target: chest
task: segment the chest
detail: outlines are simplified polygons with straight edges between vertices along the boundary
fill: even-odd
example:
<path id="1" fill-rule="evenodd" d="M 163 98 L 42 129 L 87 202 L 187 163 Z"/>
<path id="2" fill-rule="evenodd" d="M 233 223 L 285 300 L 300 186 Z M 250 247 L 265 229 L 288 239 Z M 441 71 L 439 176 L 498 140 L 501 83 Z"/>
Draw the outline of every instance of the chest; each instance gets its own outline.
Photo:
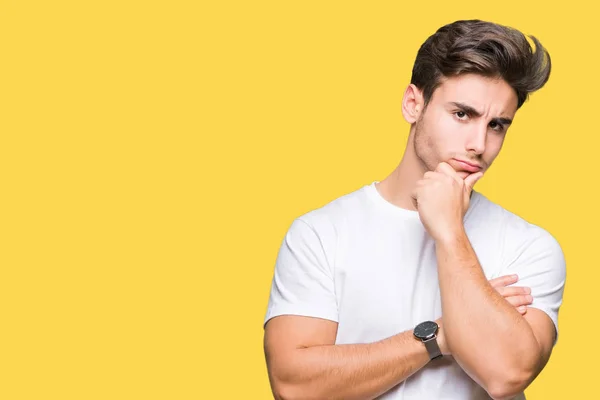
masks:
<path id="1" fill-rule="evenodd" d="M 405 226 L 389 228 L 385 226 L 348 235 L 340 241 L 334 276 L 339 315 L 338 336 L 340 343 L 353 343 L 379 340 L 412 328 L 417 324 L 426 320 L 435 320 L 442 315 L 435 242 L 419 223 Z M 489 280 L 496 276 L 500 247 L 489 240 L 472 234 L 471 243 L 479 260 L 485 275 Z"/>

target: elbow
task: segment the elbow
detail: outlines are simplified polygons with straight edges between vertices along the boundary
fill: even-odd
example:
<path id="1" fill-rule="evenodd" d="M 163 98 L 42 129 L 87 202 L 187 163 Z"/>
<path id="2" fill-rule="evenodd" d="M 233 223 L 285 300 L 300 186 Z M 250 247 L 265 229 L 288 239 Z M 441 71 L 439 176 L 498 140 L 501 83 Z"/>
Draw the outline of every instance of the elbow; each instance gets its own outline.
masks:
<path id="1" fill-rule="evenodd" d="M 340 395 L 325 391 L 312 385 L 296 383 L 281 383 L 273 385 L 272 390 L 275 400 L 324 400 L 341 399 Z"/>
<path id="2" fill-rule="evenodd" d="M 512 399 L 520 393 L 519 391 L 513 391 L 508 389 L 504 387 L 494 387 L 490 389 L 492 390 L 488 390 L 488 393 L 493 400 L 508 400 Z"/>
<path id="3" fill-rule="evenodd" d="M 309 400 L 324 399 L 329 397 L 321 393 L 323 388 L 315 384 L 313 380 L 309 378 L 300 376 L 296 369 L 281 365 L 276 369 L 269 367 L 268 372 L 271 391 L 275 400 L 298 400 L 296 399 Z"/>
<path id="4" fill-rule="evenodd" d="M 271 377 L 271 387 L 273 396 L 275 400 L 293 400 L 297 398 L 297 394 L 295 389 L 293 385 L 289 383 L 275 378 L 276 377 Z"/>
<path id="5" fill-rule="evenodd" d="M 324 399 L 328 397 L 315 396 L 313 393 L 309 394 L 304 390 L 298 386 L 290 385 L 281 385 L 274 388 L 273 393 L 275 400 L 295 400 L 318 399 Z"/>
<path id="6" fill-rule="evenodd" d="M 276 383 L 274 382 L 272 386 L 272 392 L 275 400 L 292 400 L 296 398 L 289 385 L 282 383 Z"/>
<path id="7" fill-rule="evenodd" d="M 511 399 L 523 392 L 531 381 L 532 374 L 528 372 L 519 370 L 514 370 L 511 372 L 507 372 L 495 377 L 486 386 L 486 390 L 492 399 L 497 400 L 506 400 Z"/>
<path id="8" fill-rule="evenodd" d="M 313 398 L 307 395 L 306 391 L 300 385 L 286 382 L 273 382 L 272 389 L 273 395 L 275 400 L 293 400 Z"/>
<path id="9" fill-rule="evenodd" d="M 540 370 L 539 366 L 541 361 L 539 357 L 539 353 L 536 347 L 535 351 L 527 351 L 527 349 L 518 353 L 518 356 L 504 357 L 500 357 L 496 359 L 495 368 L 487 371 L 487 379 L 482 379 L 485 389 L 494 400 L 500 400 L 511 399 L 523 392 L 538 374 Z"/>

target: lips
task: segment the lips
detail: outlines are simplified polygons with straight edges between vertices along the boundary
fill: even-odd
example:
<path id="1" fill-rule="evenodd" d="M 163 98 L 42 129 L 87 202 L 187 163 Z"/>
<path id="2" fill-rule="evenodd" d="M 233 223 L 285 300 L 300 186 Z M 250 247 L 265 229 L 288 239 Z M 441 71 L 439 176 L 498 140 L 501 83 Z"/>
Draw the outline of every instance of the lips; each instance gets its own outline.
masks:
<path id="1" fill-rule="evenodd" d="M 482 168 L 482 167 L 477 164 L 473 164 L 469 162 L 456 159 L 453 159 L 459 168 L 466 171 L 473 172 L 477 172 L 483 169 Z"/>

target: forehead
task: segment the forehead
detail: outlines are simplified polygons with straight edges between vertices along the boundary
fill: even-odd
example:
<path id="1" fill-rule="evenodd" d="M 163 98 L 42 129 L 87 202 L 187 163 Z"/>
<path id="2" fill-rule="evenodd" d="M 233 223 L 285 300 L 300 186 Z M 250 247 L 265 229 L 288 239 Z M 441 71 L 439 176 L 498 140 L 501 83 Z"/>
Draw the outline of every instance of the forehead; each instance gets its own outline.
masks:
<path id="1" fill-rule="evenodd" d="M 466 104 L 475 108 L 480 111 L 484 112 L 488 110 L 496 114 L 512 115 L 516 112 L 518 101 L 516 93 L 512 87 L 501 78 L 491 78 L 473 74 L 464 74 L 458 76 L 447 78 L 443 78 L 442 82 L 434 92 L 431 101 L 442 105 L 452 102 L 457 102 Z"/>

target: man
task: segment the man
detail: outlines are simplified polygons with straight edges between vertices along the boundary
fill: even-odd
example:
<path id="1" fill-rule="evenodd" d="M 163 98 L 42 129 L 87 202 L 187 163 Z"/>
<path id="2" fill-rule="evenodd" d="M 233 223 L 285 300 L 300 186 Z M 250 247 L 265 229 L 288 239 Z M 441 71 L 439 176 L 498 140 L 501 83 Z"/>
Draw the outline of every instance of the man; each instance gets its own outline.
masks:
<path id="1" fill-rule="evenodd" d="M 265 322 L 265 353 L 273 395 L 279 399 L 443 399 L 524 398 L 523 391 L 546 365 L 558 334 L 557 318 L 565 282 L 565 260 L 560 246 L 550 233 L 493 203 L 471 188 L 491 165 L 501 149 L 509 126 L 528 95 L 545 85 L 551 71 L 550 56 L 534 36 L 535 52 L 523 34 L 511 28 L 477 20 L 447 24 L 424 42 L 417 55 L 411 81 L 404 94 L 402 105 L 403 116 L 411 125 L 407 146 L 399 166 L 384 180 L 366 185 L 294 220 L 278 253 Z"/>

